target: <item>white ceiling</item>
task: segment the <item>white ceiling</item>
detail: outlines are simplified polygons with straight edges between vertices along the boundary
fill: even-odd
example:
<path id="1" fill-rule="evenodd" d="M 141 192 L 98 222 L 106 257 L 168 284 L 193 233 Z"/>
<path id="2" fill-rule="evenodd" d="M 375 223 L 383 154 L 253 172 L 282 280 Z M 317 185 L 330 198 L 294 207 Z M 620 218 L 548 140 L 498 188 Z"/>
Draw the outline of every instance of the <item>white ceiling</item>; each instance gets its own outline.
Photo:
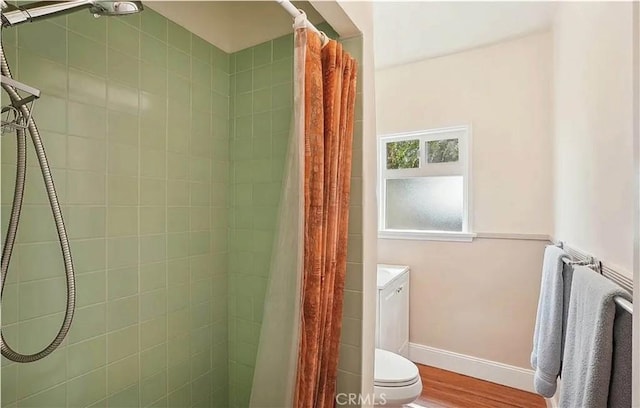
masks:
<path id="1" fill-rule="evenodd" d="M 431 2 L 427 1 L 401 2 L 382 1 L 374 3 L 375 62 L 378 69 L 448 54 L 513 38 L 549 28 L 552 23 L 555 7 L 553 2 L 532 1 L 526 2 Z"/>
<path id="2" fill-rule="evenodd" d="M 145 1 L 144 4 L 173 21 L 225 51 L 230 53 L 238 51 L 293 32 L 292 26 L 293 22 L 292 18 L 276 1 Z M 317 24 L 323 21 L 322 17 L 307 1 L 293 1 L 294 5 L 305 10 L 309 19 L 312 23 Z"/>

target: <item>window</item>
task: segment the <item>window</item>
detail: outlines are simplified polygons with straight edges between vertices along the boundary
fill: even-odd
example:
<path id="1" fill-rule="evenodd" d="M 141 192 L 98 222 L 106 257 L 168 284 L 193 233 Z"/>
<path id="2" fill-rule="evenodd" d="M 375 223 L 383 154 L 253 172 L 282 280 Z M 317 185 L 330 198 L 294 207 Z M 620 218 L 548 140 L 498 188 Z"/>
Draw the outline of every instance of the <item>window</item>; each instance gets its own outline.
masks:
<path id="1" fill-rule="evenodd" d="M 469 128 L 464 126 L 417 132 L 382 136 L 380 140 L 379 175 L 380 204 L 379 227 L 380 238 L 432 239 L 470 241 L 473 237 L 469 222 Z"/>

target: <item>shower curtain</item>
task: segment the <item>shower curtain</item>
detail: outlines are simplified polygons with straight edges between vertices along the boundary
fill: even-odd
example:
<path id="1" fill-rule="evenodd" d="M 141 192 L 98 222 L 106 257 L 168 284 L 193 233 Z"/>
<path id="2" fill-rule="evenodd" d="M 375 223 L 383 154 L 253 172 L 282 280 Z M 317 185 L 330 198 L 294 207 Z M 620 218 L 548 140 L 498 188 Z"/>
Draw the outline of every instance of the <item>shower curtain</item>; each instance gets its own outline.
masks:
<path id="1" fill-rule="evenodd" d="M 285 176 L 281 197 L 277 234 L 272 255 L 269 281 L 250 403 L 251 407 L 334 407 L 346 264 L 353 129 L 356 91 L 356 61 L 333 39 L 324 45 L 319 35 L 306 29 L 306 16 L 302 14 L 295 19 L 294 82 L 294 116 L 290 137 Z"/>

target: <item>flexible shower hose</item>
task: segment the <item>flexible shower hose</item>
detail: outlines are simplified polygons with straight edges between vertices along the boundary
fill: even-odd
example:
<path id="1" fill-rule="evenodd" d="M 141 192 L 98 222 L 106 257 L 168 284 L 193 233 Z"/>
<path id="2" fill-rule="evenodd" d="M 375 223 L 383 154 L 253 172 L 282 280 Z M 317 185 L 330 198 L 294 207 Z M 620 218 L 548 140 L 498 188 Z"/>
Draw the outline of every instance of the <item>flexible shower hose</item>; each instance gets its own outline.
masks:
<path id="1" fill-rule="evenodd" d="M 64 319 L 59 331 L 50 344 L 40 351 L 32 354 L 21 354 L 13 350 L 4 339 L 4 335 L 0 333 L 0 349 L 2 356 L 14 362 L 25 363 L 36 361 L 45 357 L 54 351 L 61 343 L 69 331 L 75 310 L 75 279 L 69 242 L 53 179 L 41 138 L 35 122 L 30 113 L 29 108 L 22 104 L 19 108 L 23 117 L 28 118 L 28 129 L 32 139 L 41 170 L 54 219 L 64 262 L 67 291 L 66 309 Z M 17 161 L 16 180 L 12 208 L 7 232 L 2 251 L 0 280 L 0 297 L 4 290 L 7 274 L 18 228 L 23 199 L 26 174 L 26 139 L 25 130 L 17 128 Z M 12 78 L 11 72 L 5 57 L 3 46 L 0 42 L 0 71 L 5 77 Z M 14 88 L 3 83 L 2 87 L 7 93 L 13 102 L 20 100 L 20 96 Z"/>

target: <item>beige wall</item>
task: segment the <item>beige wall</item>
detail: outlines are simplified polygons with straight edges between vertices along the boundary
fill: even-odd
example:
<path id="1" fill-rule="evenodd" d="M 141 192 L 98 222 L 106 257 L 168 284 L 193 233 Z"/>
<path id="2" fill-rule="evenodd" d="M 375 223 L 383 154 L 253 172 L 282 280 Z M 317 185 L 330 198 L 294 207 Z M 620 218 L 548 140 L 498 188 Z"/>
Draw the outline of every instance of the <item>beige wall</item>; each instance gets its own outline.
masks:
<path id="1" fill-rule="evenodd" d="M 632 3 L 561 3 L 556 18 L 554 32 L 555 120 L 555 222 L 554 237 L 597 257 L 611 266 L 631 276 L 633 268 L 633 249 L 634 227 L 633 219 L 634 187 L 633 147 L 632 24 Z"/>
<path id="2" fill-rule="evenodd" d="M 472 244 L 462 243 L 379 240 L 379 260 L 384 263 L 399 264 L 408 264 L 411 268 L 410 311 L 410 342 L 524 368 L 530 368 L 529 360 L 539 289 L 541 260 L 546 242 L 539 241 L 477 239 Z"/>
<path id="3" fill-rule="evenodd" d="M 548 234 L 552 228 L 552 211 L 551 98 L 551 33 L 542 33 L 492 46 L 378 71 L 376 77 L 378 134 L 420 130 L 468 123 L 472 125 L 472 174 L 473 223 L 475 232 L 541 233 Z"/>
<path id="4" fill-rule="evenodd" d="M 548 235 L 552 230 L 552 124 L 551 120 L 552 82 L 552 36 L 545 32 L 473 50 L 378 71 L 376 76 L 378 134 L 417 130 L 468 123 L 472 125 L 472 188 L 474 232 Z M 521 367 L 528 368 L 538 291 L 544 241 L 529 241 L 476 239 L 472 243 L 378 240 L 379 262 L 405 264 L 412 267 L 410 333 L 411 342 Z"/>

